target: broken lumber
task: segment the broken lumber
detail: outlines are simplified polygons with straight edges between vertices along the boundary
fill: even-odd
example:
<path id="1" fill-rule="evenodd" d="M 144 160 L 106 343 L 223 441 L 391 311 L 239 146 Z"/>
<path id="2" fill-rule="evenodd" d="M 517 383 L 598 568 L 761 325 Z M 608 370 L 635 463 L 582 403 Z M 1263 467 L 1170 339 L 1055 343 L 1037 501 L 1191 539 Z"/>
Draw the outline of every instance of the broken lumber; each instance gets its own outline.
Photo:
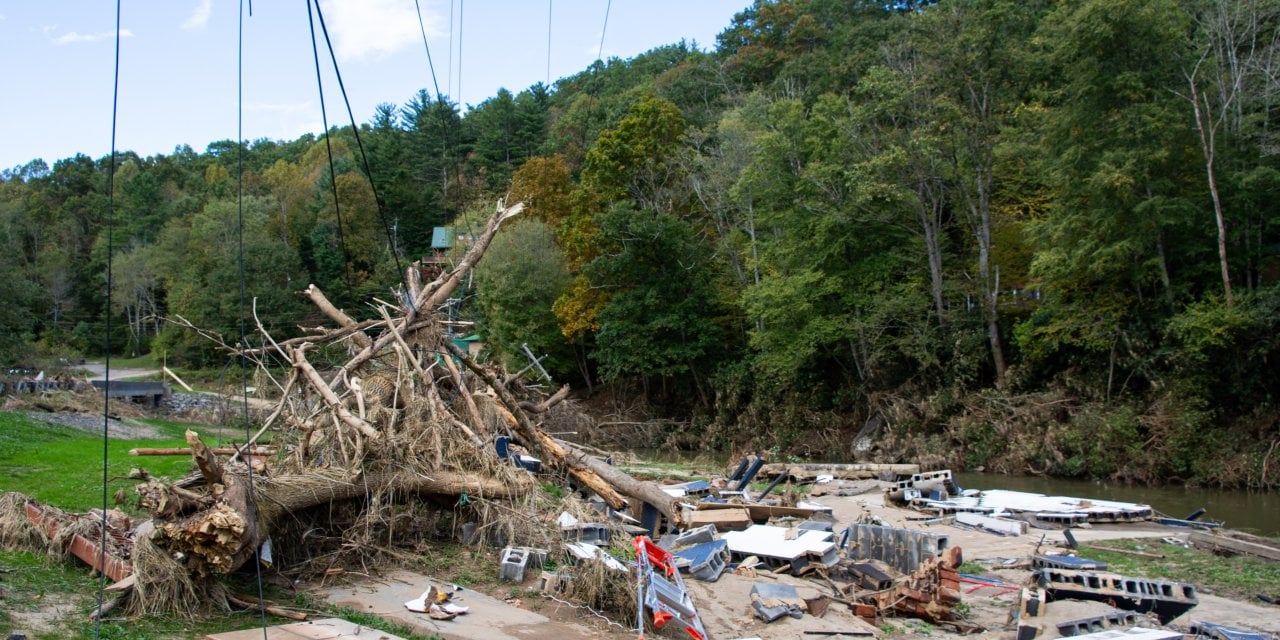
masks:
<path id="1" fill-rule="evenodd" d="M 190 447 L 144 447 L 131 449 L 128 455 L 135 456 L 180 456 L 191 455 L 193 451 Z M 240 447 L 210 447 L 209 450 L 216 455 L 234 455 L 243 452 Z M 277 450 L 273 447 L 260 446 L 244 452 L 256 456 L 265 456 L 274 455 Z"/>
<path id="2" fill-rule="evenodd" d="M 1189 541 L 1192 545 L 1202 549 L 1220 553 L 1225 552 L 1250 555 L 1274 561 L 1280 561 L 1280 544 L 1260 542 L 1264 539 L 1253 536 L 1244 539 L 1244 534 L 1237 534 L 1233 536 L 1201 532 L 1194 532 L 1189 536 Z"/>

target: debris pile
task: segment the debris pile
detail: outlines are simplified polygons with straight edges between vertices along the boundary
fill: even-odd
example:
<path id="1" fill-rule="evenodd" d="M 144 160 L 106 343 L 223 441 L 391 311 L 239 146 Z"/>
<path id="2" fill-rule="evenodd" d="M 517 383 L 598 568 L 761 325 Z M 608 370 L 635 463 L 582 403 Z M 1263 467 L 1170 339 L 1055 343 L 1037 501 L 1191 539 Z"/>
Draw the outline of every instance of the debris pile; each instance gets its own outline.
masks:
<path id="1" fill-rule="evenodd" d="M 735 614 L 765 626 L 829 622 L 815 634 L 873 636 L 890 620 L 911 620 L 968 635 L 986 630 L 969 618 L 965 598 L 977 591 L 1015 599 L 1007 627 L 1020 640 L 1034 640 L 1048 629 L 1062 636 L 1123 632 L 1122 638 L 1160 639 L 1162 630 L 1131 631 L 1152 613 L 1162 626 L 1198 604 L 1193 585 L 1108 574 L 1106 564 L 1059 551 L 1041 550 L 999 565 L 1028 571 L 1026 582 L 962 573 L 963 552 L 952 536 L 1024 537 L 1033 529 L 1062 531 L 1069 547 L 1076 547 L 1069 528 L 1095 524 L 1150 522 L 1156 515 L 1145 505 L 1005 491 L 962 490 L 948 470 L 925 470 L 909 464 L 770 465 L 764 456 L 747 456 L 725 475 L 668 485 L 636 479 L 588 449 L 551 436 L 584 418 L 567 399 L 568 387 L 549 392 L 474 358 L 452 340 L 443 308 L 498 231 L 522 206 L 500 207 L 459 263 L 426 283 L 415 266 L 391 303 L 376 300 L 377 320 L 356 321 L 313 286 L 302 292 L 332 324 L 278 342 L 259 324 L 261 347 L 227 349 L 259 363 L 259 388 L 275 388 L 274 402 L 253 436 L 230 448 L 211 448 L 197 433 L 187 432 L 187 448 L 195 471 L 181 479 L 156 478 L 139 468 L 129 474 L 144 520 L 108 513 L 104 551 L 101 513 L 77 516 L 9 494 L 0 499 L 0 546 L 54 546 L 109 574 L 120 605 L 133 614 L 195 615 L 209 607 L 266 608 L 290 616 L 290 610 L 229 592 L 219 578 L 258 562 L 293 578 L 338 575 L 347 567 L 428 555 L 445 538 L 499 549 L 495 574 L 504 582 L 536 585 L 548 598 L 569 600 L 606 620 L 633 620 L 637 634 L 660 629 L 696 639 L 708 638 L 708 611 L 696 602 L 705 582 L 742 595 Z M 454 600 L 451 587 L 433 584 L 396 598 L 407 610 L 455 625 L 479 617 Z M 832 504 L 876 491 L 915 517 L 889 517 L 837 518 Z M 1102 603 L 1107 609 L 1060 621 L 1045 616 L 1064 602 Z M 1257 541 L 1215 536 L 1201 543 L 1257 552 Z M 1235 640 L 1228 632 L 1208 624 L 1208 635 Z"/>

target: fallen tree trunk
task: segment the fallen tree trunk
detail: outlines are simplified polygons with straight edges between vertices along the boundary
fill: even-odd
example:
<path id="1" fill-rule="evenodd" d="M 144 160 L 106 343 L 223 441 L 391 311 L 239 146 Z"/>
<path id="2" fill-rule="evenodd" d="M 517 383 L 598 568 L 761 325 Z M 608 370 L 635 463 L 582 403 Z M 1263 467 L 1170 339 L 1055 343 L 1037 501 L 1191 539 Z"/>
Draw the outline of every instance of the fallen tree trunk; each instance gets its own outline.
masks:
<path id="1" fill-rule="evenodd" d="M 520 405 L 505 387 L 453 343 L 443 342 L 444 347 L 486 382 L 493 389 L 508 411 L 508 420 L 527 446 L 534 448 L 552 464 L 566 468 L 574 478 L 592 490 L 614 509 L 622 509 L 624 504 L 621 493 L 654 506 L 674 525 L 683 523 L 676 499 L 663 491 L 654 483 L 636 479 L 617 468 L 568 445 L 564 445 L 533 425 L 528 419 Z M 567 396 L 567 388 L 563 388 L 545 402 L 534 406 L 540 412 L 547 412 L 553 405 Z"/>
<path id="2" fill-rule="evenodd" d="M 184 456 L 192 454 L 192 449 L 188 447 L 143 447 L 131 449 L 128 455 L 135 456 Z M 208 450 L 217 455 L 234 455 L 243 451 L 237 447 L 212 447 Z M 276 454 L 276 449 L 271 447 L 256 447 L 243 453 L 258 456 L 267 456 Z"/>
<path id="3" fill-rule="evenodd" d="M 158 533 L 166 548 L 186 554 L 188 568 L 197 575 L 225 574 L 235 570 L 249 560 L 281 519 L 313 507 L 344 502 L 383 492 L 405 497 L 415 495 L 470 496 L 499 499 L 517 498 L 534 489 L 534 483 L 508 484 L 487 477 L 450 472 L 433 472 L 429 474 L 405 471 L 362 474 L 352 477 L 340 470 L 319 470 L 312 472 L 279 476 L 271 478 L 255 476 L 253 480 L 256 502 L 249 501 L 248 475 L 227 473 L 221 478 L 226 487 L 223 500 L 213 506 L 176 521 L 158 524 Z"/>

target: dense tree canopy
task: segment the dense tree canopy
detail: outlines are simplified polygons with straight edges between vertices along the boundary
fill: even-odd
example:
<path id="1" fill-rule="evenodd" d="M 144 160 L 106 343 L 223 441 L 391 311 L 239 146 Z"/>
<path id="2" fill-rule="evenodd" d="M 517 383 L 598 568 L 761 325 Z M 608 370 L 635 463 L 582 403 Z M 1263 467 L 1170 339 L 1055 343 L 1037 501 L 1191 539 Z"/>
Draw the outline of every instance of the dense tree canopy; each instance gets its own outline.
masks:
<path id="1" fill-rule="evenodd" d="M 460 246 L 469 238 L 468 213 L 506 195 L 530 204 L 523 219 L 499 236 L 471 288 L 453 308 L 476 323 L 494 356 L 523 367 L 525 346 L 543 356 L 552 374 L 592 390 L 599 382 L 641 390 L 652 405 L 718 437 L 711 446 L 768 434 L 768 442 L 788 447 L 834 425 L 887 424 L 885 456 L 939 450 L 961 462 L 1017 471 L 1276 486 L 1280 477 L 1280 385 L 1271 370 L 1280 354 L 1280 156 L 1277 151 L 1280 4 L 1274 0 L 954 0 L 892 3 L 833 0 L 759 0 L 727 23 L 711 52 L 678 42 L 627 60 L 600 62 L 555 84 L 499 93 L 468 110 L 424 89 L 402 106 L 381 104 L 360 129 L 371 176 L 349 126 L 291 141 L 214 142 L 202 154 L 182 145 L 167 155 L 119 154 L 112 186 L 106 157 L 35 161 L 0 173 L 0 360 L 14 364 L 45 355 L 101 352 L 105 314 L 113 314 L 112 349 L 212 365 L 221 358 L 208 343 L 160 319 L 179 317 L 233 336 L 239 323 L 239 237 L 243 231 L 245 273 L 261 319 L 284 334 L 305 321 L 294 293 L 312 282 L 357 316 L 367 295 L 389 295 L 407 263 L 432 252 L 432 228 L 450 227 Z M 109 307 L 105 277 L 109 245 L 114 269 Z"/>

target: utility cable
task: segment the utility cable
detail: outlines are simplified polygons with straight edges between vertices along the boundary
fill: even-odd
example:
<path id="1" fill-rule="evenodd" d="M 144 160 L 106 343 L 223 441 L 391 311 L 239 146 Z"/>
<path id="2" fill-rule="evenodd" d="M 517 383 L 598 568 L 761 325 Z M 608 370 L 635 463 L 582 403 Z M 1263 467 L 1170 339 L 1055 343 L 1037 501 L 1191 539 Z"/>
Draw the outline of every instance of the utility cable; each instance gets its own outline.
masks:
<path id="1" fill-rule="evenodd" d="M 421 11 L 419 0 L 414 0 L 421 33 L 433 84 L 438 101 L 440 98 L 440 93 L 437 78 L 429 48 L 429 46 Z"/>
<path id="2" fill-rule="evenodd" d="M 243 66 L 244 48 L 243 43 L 245 0 L 240 0 L 238 16 L 237 49 L 237 142 L 238 154 L 237 177 L 238 247 L 239 305 L 239 336 L 241 349 L 248 348 L 246 329 L 246 285 L 244 255 L 244 193 L 243 182 L 245 147 L 243 131 Z M 256 494 L 254 485 L 253 460 L 251 456 L 245 461 L 248 492 L 249 539 L 254 549 L 254 565 L 258 599 L 258 607 L 264 640 L 268 639 L 268 626 L 264 601 L 264 590 L 262 573 L 261 550 L 258 533 Z M 248 369 L 247 358 L 242 354 L 240 359 L 242 379 L 242 411 L 245 433 L 245 442 L 249 443 L 252 438 L 248 404 Z"/>
<path id="3" fill-rule="evenodd" d="M 612 0 L 608 0 L 606 11 L 604 18 L 604 23 L 602 29 L 597 59 L 603 61 L 602 57 L 603 47 L 611 7 Z"/>
<path id="4" fill-rule="evenodd" d="M 455 0 L 450 0 L 450 26 L 449 49 L 448 59 L 447 82 L 447 90 L 452 92 L 453 86 L 452 82 L 453 62 L 453 54 L 454 16 Z"/>
<path id="5" fill-rule="evenodd" d="M 409 285 L 405 281 L 406 276 L 385 211 L 382 204 L 382 199 L 377 190 L 373 174 L 360 134 L 360 128 L 356 122 L 340 71 L 334 48 L 331 41 L 320 5 L 318 0 L 315 4 L 316 15 L 319 21 L 343 100 L 362 161 L 362 165 L 374 199 L 375 207 L 387 239 L 389 249 L 396 264 L 399 277 L 407 290 Z"/>
<path id="6" fill-rule="evenodd" d="M 415 0 L 415 6 L 418 10 L 418 17 L 424 45 L 433 83 L 436 93 L 436 103 L 432 108 L 440 118 L 441 140 L 441 166 L 443 174 L 442 194 L 447 197 L 449 174 L 449 139 L 448 120 L 445 116 L 446 109 L 449 109 L 445 100 L 439 92 L 437 78 L 429 48 L 418 0 Z M 450 26 L 450 68 L 452 63 L 453 5 L 451 1 Z M 428 110 L 428 117 L 432 112 Z"/>
<path id="7" fill-rule="evenodd" d="M 102 452 L 101 535 L 99 539 L 99 579 L 96 614 L 94 618 L 94 640 L 100 639 L 106 582 L 106 551 L 108 543 L 108 484 L 110 400 L 111 309 L 113 281 L 113 261 L 114 177 L 116 162 L 116 141 L 119 87 L 121 12 L 121 0 L 116 0 L 115 41 L 111 127 L 111 142 L 108 181 L 108 202 L 106 226 L 108 243 L 107 252 L 105 327 L 103 338 L 105 360 L 104 374 Z"/>
<path id="8" fill-rule="evenodd" d="M 464 104 L 462 95 L 463 89 L 463 45 L 465 4 L 465 0 L 459 0 L 458 35 L 458 91 L 457 100 L 460 105 Z"/>
<path id="9" fill-rule="evenodd" d="M 551 52 L 552 40 L 552 26 L 553 4 L 553 0 L 548 0 L 548 14 L 546 68 L 546 84 L 548 88 L 550 84 Z"/>
<path id="10" fill-rule="evenodd" d="M 350 259 L 345 242 L 344 232 L 336 183 L 336 173 L 334 166 L 326 108 L 320 67 L 318 59 L 318 46 L 316 40 L 311 0 L 306 0 L 308 11 L 308 17 L 319 98 L 330 174 L 339 241 L 344 261 L 344 278 L 348 296 L 353 298 L 350 273 Z"/>

